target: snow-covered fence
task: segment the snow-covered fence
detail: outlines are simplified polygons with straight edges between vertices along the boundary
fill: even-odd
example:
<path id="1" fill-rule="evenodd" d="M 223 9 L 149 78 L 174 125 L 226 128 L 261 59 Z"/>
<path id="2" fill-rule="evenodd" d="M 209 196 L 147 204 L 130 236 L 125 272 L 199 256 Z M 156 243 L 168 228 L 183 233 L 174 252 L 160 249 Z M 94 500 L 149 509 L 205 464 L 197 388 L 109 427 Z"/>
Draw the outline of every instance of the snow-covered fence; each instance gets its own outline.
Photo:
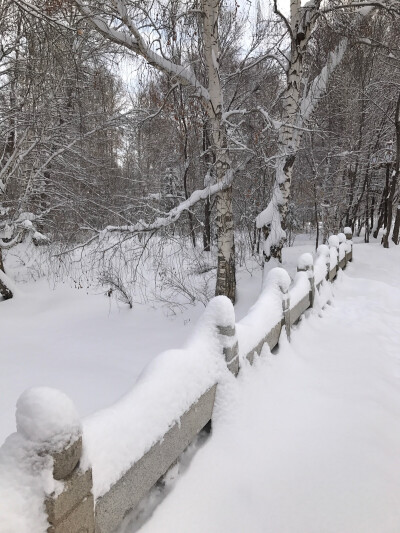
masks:
<path id="1" fill-rule="evenodd" d="M 47 389 L 35 389 L 25 392 L 17 403 L 17 432 L 0 451 L 0 467 L 6 463 L 9 479 L 26 479 L 15 471 L 32 463 L 32 471 L 27 478 L 27 487 L 20 487 L 26 493 L 17 507 L 18 511 L 32 501 L 36 511 L 38 500 L 43 502 L 43 513 L 25 529 L 18 527 L 19 533 L 44 533 L 46 521 L 50 524 L 48 533 L 110 533 L 118 527 L 127 513 L 136 507 L 156 483 L 171 467 L 203 428 L 209 427 L 219 384 L 236 376 L 246 361 L 253 362 L 266 345 L 270 351 L 277 345 L 283 328 L 289 338 L 292 327 L 322 294 L 325 284 L 335 280 L 339 267 L 343 269 L 352 258 L 351 230 L 346 227 L 344 233 L 329 238 L 329 245 L 320 245 L 315 260 L 311 254 L 303 254 L 299 259 L 294 283 L 283 268 L 272 269 L 265 278 L 259 298 L 243 319 L 236 323 L 234 308 L 227 298 L 220 296 L 210 302 L 186 348 L 163 353 L 149 365 L 130 393 L 111 407 L 97 413 L 80 423 L 68 399 L 61 393 Z M 32 508 L 26 516 L 34 516 Z"/>

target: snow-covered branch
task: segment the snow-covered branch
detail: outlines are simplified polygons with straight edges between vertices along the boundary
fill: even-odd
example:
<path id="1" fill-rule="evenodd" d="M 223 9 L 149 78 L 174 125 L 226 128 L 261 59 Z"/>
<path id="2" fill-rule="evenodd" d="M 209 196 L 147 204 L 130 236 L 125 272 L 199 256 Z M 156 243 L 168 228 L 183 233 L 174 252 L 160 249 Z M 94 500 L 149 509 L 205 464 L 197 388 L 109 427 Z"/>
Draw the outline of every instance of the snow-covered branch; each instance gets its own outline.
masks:
<path id="1" fill-rule="evenodd" d="M 204 100 L 209 101 L 210 98 L 208 90 L 199 82 L 190 66 L 177 64 L 167 59 L 153 50 L 146 44 L 137 27 L 128 15 L 125 4 L 121 1 L 116 2 L 117 14 L 118 17 L 129 31 L 118 30 L 111 27 L 104 18 L 92 13 L 90 9 L 79 0 L 75 0 L 76 5 L 81 13 L 101 35 L 115 43 L 121 45 L 142 57 L 151 65 L 160 71 L 164 72 L 176 78 L 181 84 L 193 87 Z"/>
<path id="2" fill-rule="evenodd" d="M 268 126 L 268 127 L 272 127 L 273 129 L 278 130 L 282 127 L 282 122 L 277 120 L 270 116 L 270 115 L 264 108 L 260 107 L 258 109 L 259 111 L 267 122 Z"/>
<path id="3" fill-rule="evenodd" d="M 169 211 L 166 216 L 157 218 L 155 221 L 149 224 L 144 221 L 141 221 L 135 224 L 132 224 L 120 226 L 108 226 L 103 230 L 98 233 L 100 237 L 108 233 L 131 233 L 133 234 L 145 232 L 150 232 L 158 230 L 168 226 L 176 222 L 185 211 L 189 211 L 192 207 L 200 201 L 214 195 L 219 192 L 224 190 L 231 186 L 233 179 L 233 172 L 231 169 L 222 181 L 208 186 L 203 189 L 194 191 L 188 199 L 182 202 L 177 206 Z"/>
<path id="4" fill-rule="evenodd" d="M 319 74 L 316 77 L 311 84 L 306 96 L 302 100 L 300 108 L 299 118 L 302 123 L 307 122 L 310 118 L 321 98 L 325 95 L 330 77 L 334 71 L 341 62 L 344 56 L 348 43 L 348 38 L 343 38 L 333 52 L 330 52 L 326 63 Z"/>

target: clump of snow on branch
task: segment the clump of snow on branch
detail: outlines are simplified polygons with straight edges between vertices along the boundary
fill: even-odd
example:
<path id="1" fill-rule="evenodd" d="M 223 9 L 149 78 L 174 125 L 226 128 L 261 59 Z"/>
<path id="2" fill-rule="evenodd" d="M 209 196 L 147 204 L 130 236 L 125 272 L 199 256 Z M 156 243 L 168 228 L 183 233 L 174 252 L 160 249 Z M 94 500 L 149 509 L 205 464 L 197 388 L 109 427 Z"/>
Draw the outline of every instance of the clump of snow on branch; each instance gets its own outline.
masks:
<path id="1" fill-rule="evenodd" d="M 268 228 L 269 233 L 263 244 L 263 248 L 264 254 L 269 258 L 271 254 L 271 247 L 280 242 L 284 242 L 286 238 L 286 233 L 283 229 L 279 207 L 282 203 L 282 194 L 278 186 L 275 186 L 273 192 L 273 196 L 266 209 L 259 214 L 256 219 L 256 225 L 259 229 L 263 227 Z"/>

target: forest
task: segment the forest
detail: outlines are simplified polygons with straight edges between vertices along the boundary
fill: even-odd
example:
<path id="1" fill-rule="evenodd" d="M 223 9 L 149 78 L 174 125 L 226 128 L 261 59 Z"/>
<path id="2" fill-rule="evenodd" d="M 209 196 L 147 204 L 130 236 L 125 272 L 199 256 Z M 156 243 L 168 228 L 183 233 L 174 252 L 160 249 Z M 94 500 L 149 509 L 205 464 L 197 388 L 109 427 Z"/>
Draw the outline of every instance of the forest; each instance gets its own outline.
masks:
<path id="1" fill-rule="evenodd" d="M 78 288 L 95 285 L 130 306 L 147 298 L 149 285 L 157 287 L 157 299 L 182 305 L 199 301 L 205 304 L 214 295 L 227 295 L 234 303 L 236 292 L 236 269 L 250 261 L 261 269 L 281 262 L 283 246 L 290 246 L 298 233 L 308 233 L 317 246 L 347 225 L 367 242 L 377 239 L 386 248 L 399 244 L 400 214 L 400 43 L 400 1 L 294 0 L 290 2 L 222 0 L 31 0 L 1 0 L 0 11 L 0 293 L 4 300 L 14 297 L 14 279 L 8 270 L 18 247 L 24 245 L 32 277 L 72 278 Z"/>

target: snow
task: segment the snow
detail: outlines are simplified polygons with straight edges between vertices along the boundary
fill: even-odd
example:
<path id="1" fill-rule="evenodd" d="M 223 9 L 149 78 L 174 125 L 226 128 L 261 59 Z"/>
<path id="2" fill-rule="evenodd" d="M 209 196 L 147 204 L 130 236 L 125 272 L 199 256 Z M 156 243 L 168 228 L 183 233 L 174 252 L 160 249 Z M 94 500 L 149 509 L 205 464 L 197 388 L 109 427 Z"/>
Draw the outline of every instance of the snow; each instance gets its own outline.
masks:
<path id="1" fill-rule="evenodd" d="M 267 227 L 270 230 L 267 238 L 263 244 L 263 249 L 266 256 L 270 257 L 271 246 L 275 245 L 286 239 L 286 233 L 283 229 L 281 223 L 281 219 L 279 210 L 279 206 L 283 204 L 282 192 L 277 184 L 275 184 L 273 191 L 272 197 L 266 208 L 256 217 L 256 224 L 257 228 Z M 277 182 L 283 183 L 285 179 L 285 175 L 282 168 L 280 173 L 278 167 L 282 163 L 279 159 L 277 166 L 276 174 L 277 174 Z M 282 177 L 278 180 L 278 176 Z"/>
<path id="2" fill-rule="evenodd" d="M 340 243 L 339 237 L 336 235 L 331 235 L 328 240 L 329 246 L 332 247 L 338 248 Z"/>
<path id="3" fill-rule="evenodd" d="M 61 391 L 47 387 L 37 387 L 26 390 L 20 397 L 17 402 L 16 417 L 17 432 L 27 439 L 34 442 L 45 442 L 50 444 L 52 449 L 62 449 L 64 444 L 74 441 L 78 438 L 81 433 L 81 425 L 78 413 L 71 399 Z"/>
<path id="4" fill-rule="evenodd" d="M 314 269 L 315 283 L 317 285 L 326 278 L 326 276 L 328 269 L 328 264 L 330 260 L 330 253 L 328 245 L 319 245 L 317 251 L 317 257 L 315 261 Z"/>
<path id="5" fill-rule="evenodd" d="M 45 281 L 17 285 L 19 297 L 0 303 L 0 358 L 2 370 L 0 374 L 0 443 L 15 430 L 14 412 L 17 399 L 24 389 L 46 385 L 64 391 L 74 402 L 82 416 L 86 416 L 115 402 L 132 388 L 137 378 L 147 363 L 159 353 L 170 348 L 180 348 L 189 336 L 193 324 L 204 311 L 203 304 L 191 307 L 176 315 L 169 315 L 167 310 L 153 308 L 153 304 L 137 305 L 131 310 L 94 290 L 71 288 L 61 283 L 53 290 Z"/>
<path id="6" fill-rule="evenodd" d="M 312 314 L 293 330 L 290 345 L 282 335 L 278 355 L 270 355 L 266 349 L 253 367 L 244 365 L 237 380 L 226 385 L 223 394 L 218 394 L 211 439 L 198 452 L 185 473 L 145 525 L 140 529 L 140 533 L 221 533 L 266 532 L 297 533 L 396 533 L 400 520 L 400 377 L 399 364 L 400 342 L 400 282 L 398 269 L 400 251 L 397 246 L 385 251 L 380 245 L 356 245 L 355 260 L 339 277 L 333 288 L 335 294 L 333 305 Z M 127 524 L 120 533 L 134 532 L 134 524 Z"/>
<path id="7" fill-rule="evenodd" d="M 41 533 L 47 530 L 48 525 L 44 507 L 45 495 L 55 489 L 59 483 L 53 480 L 52 471 L 52 459 L 48 455 L 40 456 L 34 443 L 25 439 L 20 433 L 14 433 L 8 437 L 0 449 L 0 533 Z"/>
<path id="8" fill-rule="evenodd" d="M 57 487 L 51 476 L 51 466 L 43 458 L 37 463 L 38 440 L 60 444 L 66 440 L 69 432 L 78 435 L 80 431 L 79 419 L 70 400 L 59 391 L 37 386 L 46 383 L 66 391 L 78 405 L 85 416 L 83 422 L 85 446 L 83 468 L 92 463 L 94 472 L 94 495 L 100 496 L 141 456 L 151 447 L 208 388 L 218 381 L 221 393 L 229 388 L 233 377 L 228 371 L 221 352 L 228 339 L 218 335 L 216 325 L 233 326 L 235 319 L 233 307 L 228 299 L 219 297 L 212 300 L 204 314 L 201 306 L 172 320 L 161 313 L 145 306 L 130 311 L 87 289 L 73 290 L 59 284 L 53 292 L 43 281 L 18 286 L 24 297 L 0 303 L 0 331 L 3 344 L 1 354 L 4 371 L 0 377 L 4 392 L 1 428 L 5 436 L 13 430 L 12 413 L 16 398 L 25 387 L 37 387 L 24 393 L 18 402 L 17 421 L 18 432 L 7 439 L 0 451 L 0 466 L 4 482 L 0 487 L 2 493 L 10 486 L 11 502 L 5 497 L 9 509 L 4 524 L 13 524 L 12 515 L 21 514 L 21 526 L 18 531 L 44 532 L 43 497 Z M 290 277 L 283 269 L 273 269 L 264 279 L 262 293 L 248 315 L 237 324 L 241 353 L 252 348 L 282 317 L 282 291 L 288 291 Z M 238 317 L 246 316 L 252 297 L 258 295 L 261 281 L 260 271 L 253 275 L 242 268 L 240 272 Z M 312 240 L 308 236 L 296 247 L 284 250 L 284 266 L 294 275 L 299 254 L 312 248 Z M 292 304 L 309 290 L 307 274 L 298 273 L 291 291 Z M 183 348 L 162 353 L 137 377 L 147 361 L 162 349 L 183 344 Z M 322 289 L 327 295 L 316 298 L 316 308 L 322 307 L 330 297 L 328 285 Z M 189 340 L 185 342 L 192 328 L 184 326 L 196 320 L 203 315 Z M 29 514 L 36 515 L 29 530 Z M 68 430 L 64 436 L 61 432 L 66 426 Z"/>
<path id="9" fill-rule="evenodd" d="M 291 281 L 289 274 L 283 269 L 278 267 L 273 269 L 265 276 L 261 293 L 255 303 L 248 312 L 236 325 L 236 332 L 239 343 L 239 354 L 242 359 L 259 343 L 282 318 L 282 306 L 283 292 L 287 292 Z"/>
<path id="10" fill-rule="evenodd" d="M 297 265 L 298 270 L 308 270 L 309 268 L 313 266 L 313 257 L 311 253 L 305 253 L 300 256 L 298 260 Z"/>
<path id="11" fill-rule="evenodd" d="M 310 289 L 310 285 L 308 273 L 300 271 L 296 274 L 293 285 L 289 291 L 290 299 L 290 307 L 292 308 L 305 297 L 309 293 Z"/>
<path id="12" fill-rule="evenodd" d="M 325 94 L 327 90 L 329 80 L 335 70 L 343 59 L 348 45 L 348 40 L 345 36 L 339 43 L 333 51 L 329 53 L 326 63 L 319 73 L 310 84 L 310 88 L 305 97 L 303 97 L 300 107 L 298 126 L 302 127 L 311 117 L 314 110 L 319 103 L 321 99 Z"/>

